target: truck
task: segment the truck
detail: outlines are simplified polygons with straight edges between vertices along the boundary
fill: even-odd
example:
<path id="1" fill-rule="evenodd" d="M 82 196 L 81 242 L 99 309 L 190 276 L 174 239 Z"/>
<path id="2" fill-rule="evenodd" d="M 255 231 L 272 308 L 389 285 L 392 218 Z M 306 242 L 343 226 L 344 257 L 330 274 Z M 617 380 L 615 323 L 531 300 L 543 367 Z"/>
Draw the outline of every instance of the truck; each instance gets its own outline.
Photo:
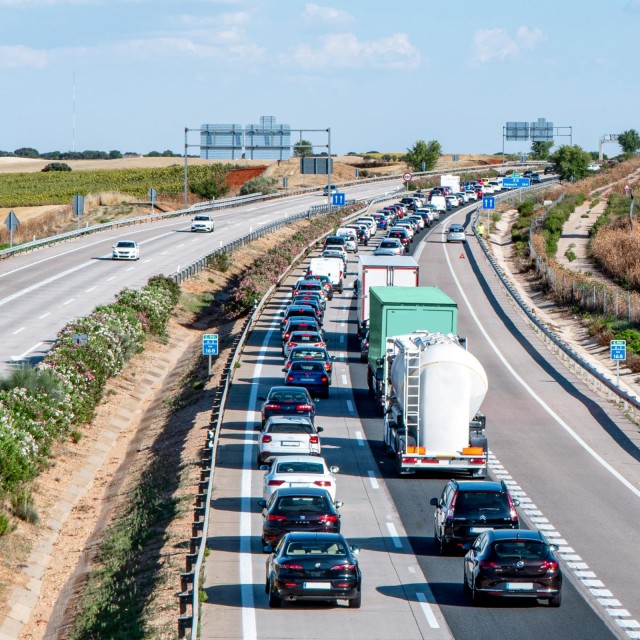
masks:
<path id="1" fill-rule="evenodd" d="M 440 186 L 446 186 L 451 188 L 453 193 L 460 192 L 460 176 L 454 175 L 440 175 Z"/>
<path id="2" fill-rule="evenodd" d="M 369 345 L 367 379 L 369 392 L 381 412 L 384 408 L 384 358 L 386 351 L 386 341 L 388 337 L 408 334 L 421 330 L 455 335 L 457 331 L 457 303 L 437 287 L 375 286 L 369 288 Z"/>
<path id="3" fill-rule="evenodd" d="M 369 303 L 370 287 L 375 286 L 390 286 L 417 287 L 419 282 L 419 266 L 413 257 L 391 256 L 362 256 L 359 258 L 358 271 L 357 305 L 358 329 L 359 336 L 365 330 L 369 316 Z"/>
<path id="4" fill-rule="evenodd" d="M 387 337 L 384 359 L 384 447 L 388 456 L 395 459 L 397 471 L 402 475 L 421 470 L 467 473 L 476 478 L 485 478 L 487 471 L 488 447 L 485 432 L 486 418 L 478 412 L 488 390 L 487 376 L 481 364 L 466 348 L 466 344 L 453 334 L 434 333 L 426 331 L 417 331 L 410 334 Z"/>

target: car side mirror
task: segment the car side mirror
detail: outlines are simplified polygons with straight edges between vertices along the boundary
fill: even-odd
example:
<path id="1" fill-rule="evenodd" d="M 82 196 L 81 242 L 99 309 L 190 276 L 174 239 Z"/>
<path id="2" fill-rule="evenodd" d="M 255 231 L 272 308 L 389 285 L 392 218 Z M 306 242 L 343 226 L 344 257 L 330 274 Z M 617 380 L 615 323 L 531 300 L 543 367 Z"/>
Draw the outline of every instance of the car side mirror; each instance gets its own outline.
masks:
<path id="1" fill-rule="evenodd" d="M 512 499 L 513 504 L 517 507 L 520 506 L 520 501 L 517 499 Z"/>
<path id="2" fill-rule="evenodd" d="M 262 471 L 268 471 L 270 468 L 270 466 L 268 465 L 262 465 L 258 468 Z"/>
<path id="3" fill-rule="evenodd" d="M 319 427 L 316 427 L 316 431 L 319 433 L 323 432 L 324 430 L 325 429 L 321 426 L 317 426 Z"/>
<path id="4" fill-rule="evenodd" d="M 338 509 L 342 507 L 344 503 L 341 501 L 336 501 L 335 503 L 335 507 Z"/>
<path id="5" fill-rule="evenodd" d="M 555 552 L 559 550 L 559 545 L 555 544 L 550 544 L 549 546 L 550 550 Z"/>
<path id="6" fill-rule="evenodd" d="M 262 499 L 260 500 L 258 500 L 258 506 L 265 508 L 266 506 L 266 501 Z"/>
<path id="7" fill-rule="evenodd" d="M 329 469 L 331 473 L 335 474 L 339 472 L 340 468 L 337 466 L 331 466 Z"/>
<path id="8" fill-rule="evenodd" d="M 438 506 L 438 499 L 436 498 L 431 498 L 429 504 L 433 506 Z"/>
<path id="9" fill-rule="evenodd" d="M 282 368 L 282 371 L 286 373 L 287 372 L 287 368 L 285 367 L 286 368 Z"/>
<path id="10" fill-rule="evenodd" d="M 115 245 L 112 245 L 112 249 L 116 248 L 115 247 Z"/>
<path id="11" fill-rule="evenodd" d="M 269 554 L 273 553 L 273 549 L 272 545 L 265 545 L 263 548 L 263 553 L 267 553 Z"/>
<path id="12" fill-rule="evenodd" d="M 332 362 L 335 361 L 335 355 L 334 357 L 332 354 L 331 359 Z"/>
<path id="13" fill-rule="evenodd" d="M 351 553 L 356 556 L 359 554 L 361 549 L 356 545 L 354 545 L 350 547 Z"/>

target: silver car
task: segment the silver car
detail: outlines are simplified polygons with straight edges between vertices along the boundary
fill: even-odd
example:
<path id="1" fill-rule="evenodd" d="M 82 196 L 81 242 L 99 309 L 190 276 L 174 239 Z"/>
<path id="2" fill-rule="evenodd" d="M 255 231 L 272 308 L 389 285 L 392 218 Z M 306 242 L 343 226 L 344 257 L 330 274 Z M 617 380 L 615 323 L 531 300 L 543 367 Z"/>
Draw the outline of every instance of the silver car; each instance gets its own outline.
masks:
<path id="1" fill-rule="evenodd" d="M 447 243 L 450 242 L 466 242 L 465 231 L 463 226 L 459 224 L 452 224 L 448 229 L 446 239 Z"/>
<path id="2" fill-rule="evenodd" d="M 271 416 L 267 420 L 259 436 L 259 451 L 257 457 L 258 465 L 261 465 L 274 456 L 295 455 L 314 455 L 319 456 L 321 452 L 319 433 L 323 431 L 323 427 L 315 427 L 307 416 Z"/>

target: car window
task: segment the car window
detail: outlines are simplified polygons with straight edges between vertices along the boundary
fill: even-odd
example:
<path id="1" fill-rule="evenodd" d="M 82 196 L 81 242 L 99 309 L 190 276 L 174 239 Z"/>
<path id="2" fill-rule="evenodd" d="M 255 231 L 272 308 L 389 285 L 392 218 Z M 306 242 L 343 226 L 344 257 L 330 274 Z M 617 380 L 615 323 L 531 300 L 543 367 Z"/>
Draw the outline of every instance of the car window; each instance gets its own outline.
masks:
<path id="1" fill-rule="evenodd" d="M 316 349 L 304 349 L 294 348 L 290 354 L 291 359 L 300 358 L 308 358 L 320 360 L 326 360 L 326 354 L 322 350 Z"/>
<path id="2" fill-rule="evenodd" d="M 301 361 L 297 361 L 292 364 L 291 369 L 293 371 L 301 371 L 307 373 L 324 373 L 324 368 L 321 363 L 313 362 Z"/>
<path id="3" fill-rule="evenodd" d="M 346 545 L 341 542 L 323 543 L 319 543 L 307 541 L 297 541 L 289 543 L 286 550 L 286 555 L 320 555 L 343 556 L 347 555 Z"/>
<path id="4" fill-rule="evenodd" d="M 279 499 L 275 507 L 279 512 L 294 512 L 298 511 L 315 512 L 323 512 L 327 510 L 328 506 L 327 502 L 323 496 L 282 496 Z"/>
<path id="5" fill-rule="evenodd" d="M 119 241 L 117 244 L 118 247 L 127 248 L 133 248 L 136 246 L 134 241 Z"/>
<path id="6" fill-rule="evenodd" d="M 276 434 L 310 434 L 315 432 L 309 424 L 286 423 L 276 423 L 271 424 L 266 431 L 267 433 Z"/>
<path id="7" fill-rule="evenodd" d="M 301 461 L 286 461 L 288 462 L 279 463 L 276 469 L 276 473 L 317 474 L 324 474 L 324 465 L 320 463 Z"/>
<path id="8" fill-rule="evenodd" d="M 510 510 L 506 494 L 494 492 L 468 491 L 466 492 L 459 492 L 456 500 L 455 507 L 456 517 L 478 517 L 481 515 L 491 515 L 491 517 L 503 517 L 508 518 L 510 514 Z"/>
<path id="9" fill-rule="evenodd" d="M 491 550 L 492 554 L 495 559 L 505 560 L 512 559 L 521 559 L 540 560 L 545 558 L 548 554 L 548 547 L 540 541 L 522 540 L 512 541 L 505 541 L 495 542 Z"/>

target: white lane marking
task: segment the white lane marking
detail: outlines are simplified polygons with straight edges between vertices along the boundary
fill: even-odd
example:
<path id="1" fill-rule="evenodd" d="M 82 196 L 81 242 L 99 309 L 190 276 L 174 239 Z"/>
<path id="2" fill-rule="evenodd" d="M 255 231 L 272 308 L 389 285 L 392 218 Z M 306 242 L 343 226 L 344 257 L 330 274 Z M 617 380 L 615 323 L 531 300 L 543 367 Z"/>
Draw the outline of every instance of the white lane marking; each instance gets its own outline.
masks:
<path id="1" fill-rule="evenodd" d="M 161 255 L 165 255 L 169 253 L 168 249 L 167 251 L 165 251 L 159 254 Z"/>
<path id="2" fill-rule="evenodd" d="M 361 431 L 356 431 L 355 434 L 356 439 L 359 446 L 364 446 L 365 443 L 364 442 L 363 435 Z"/>
<path id="3" fill-rule="evenodd" d="M 396 548 L 402 548 L 402 543 L 400 539 L 396 528 L 394 524 L 390 522 L 387 522 L 386 525 L 393 543 Z"/>
<path id="4" fill-rule="evenodd" d="M 151 258 L 147 258 L 149 259 L 145 259 L 143 262 L 143 263 L 147 263 L 151 261 L 153 259 Z"/>
<path id="5" fill-rule="evenodd" d="M 563 420 L 546 404 L 513 368 L 488 334 L 471 305 L 454 271 L 447 250 L 443 249 L 450 272 L 463 299 L 474 321 L 489 345 L 512 376 L 558 425 L 568 434 L 605 469 L 636 496 L 640 498 L 640 489 L 637 488 L 608 463 L 593 449 Z"/>
<path id="6" fill-rule="evenodd" d="M 112 276 L 108 278 L 107 277 L 106 281 L 109 282 L 115 279 L 118 276 Z"/>
<path id="7" fill-rule="evenodd" d="M 24 326 L 20 328 L 13 332 L 13 335 L 16 335 L 23 331 L 25 328 Z"/>
<path id="8" fill-rule="evenodd" d="M 179 248 L 184 247 L 184 243 L 182 243 L 176 246 L 178 247 L 175 248 Z"/>
<path id="9" fill-rule="evenodd" d="M 51 313 L 52 312 L 47 312 L 45 313 L 39 317 L 39 319 L 43 319 L 50 315 Z"/>
<path id="10" fill-rule="evenodd" d="M 416 596 L 419 602 L 420 602 L 421 608 L 430 627 L 434 629 L 440 628 L 438 623 L 436 619 L 424 593 L 418 592 L 417 591 Z"/>
<path id="11" fill-rule="evenodd" d="M 408 568 L 408 572 L 412 574 L 415 574 L 416 572 L 415 568 L 413 566 L 409 566 Z"/>
<path id="12" fill-rule="evenodd" d="M 346 375 L 342 374 L 341 377 L 341 382 L 343 386 L 347 386 L 347 384 L 348 384 Z"/>
<path id="13" fill-rule="evenodd" d="M 351 413 L 354 413 L 354 408 L 353 403 L 349 400 L 346 401 L 348 411 Z"/>
<path id="14" fill-rule="evenodd" d="M 62 303 L 62 306 L 65 306 L 71 303 L 75 300 L 75 298 L 71 298 Z"/>
<path id="15" fill-rule="evenodd" d="M 379 484 L 377 480 L 373 471 L 369 470 L 367 472 L 371 485 L 373 489 L 377 489 L 379 488 Z"/>
<path id="16" fill-rule="evenodd" d="M 25 355 L 27 355 L 36 349 L 40 346 L 44 344 L 43 342 L 39 342 L 33 346 L 18 357 L 23 358 L 27 356 Z"/>
<path id="17" fill-rule="evenodd" d="M 97 287 L 97 285 L 95 285 L 85 290 L 86 293 L 88 293 L 96 289 Z"/>
<path id="18" fill-rule="evenodd" d="M 130 267 L 125 270 L 127 271 L 131 271 L 135 268 L 134 267 Z"/>

